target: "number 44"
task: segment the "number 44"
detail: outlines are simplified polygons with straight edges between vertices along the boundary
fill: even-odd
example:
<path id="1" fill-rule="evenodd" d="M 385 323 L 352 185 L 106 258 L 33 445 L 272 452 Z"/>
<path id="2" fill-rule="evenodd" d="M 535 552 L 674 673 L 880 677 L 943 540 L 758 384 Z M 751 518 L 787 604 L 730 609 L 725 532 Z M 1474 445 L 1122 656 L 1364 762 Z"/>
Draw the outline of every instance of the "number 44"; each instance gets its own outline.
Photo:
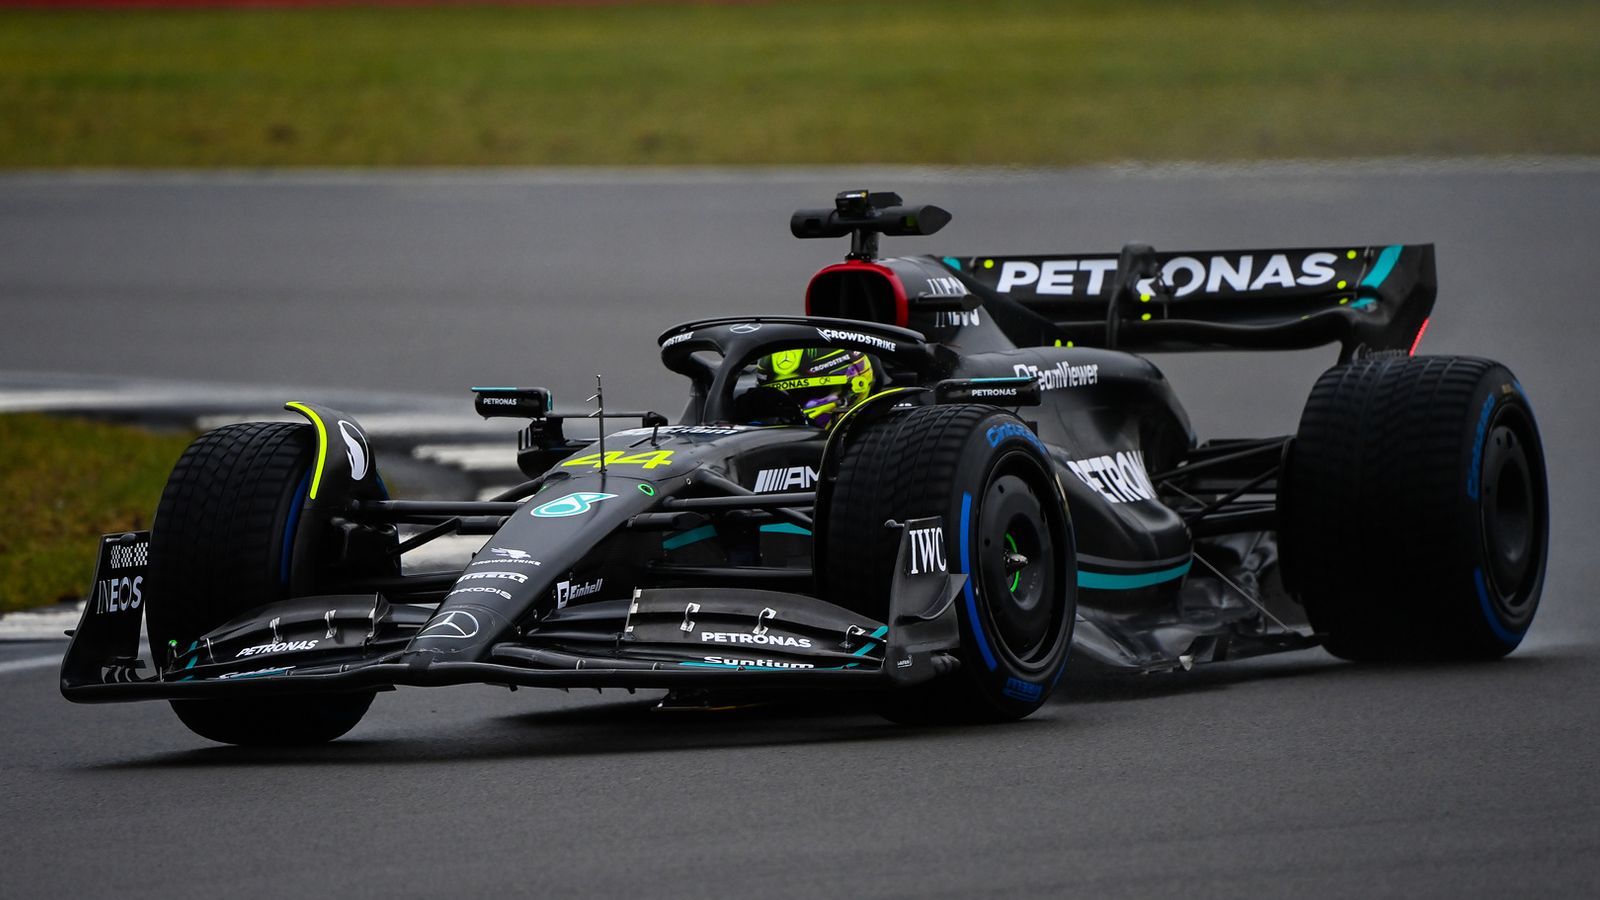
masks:
<path id="1" fill-rule="evenodd" d="M 619 450 L 605 452 L 603 461 L 601 454 L 597 453 L 580 456 L 562 463 L 562 467 L 587 466 L 598 469 L 603 465 L 607 466 L 620 465 L 638 465 L 646 469 L 652 469 L 670 464 L 673 454 L 673 450 L 657 450 L 634 453 Z"/>

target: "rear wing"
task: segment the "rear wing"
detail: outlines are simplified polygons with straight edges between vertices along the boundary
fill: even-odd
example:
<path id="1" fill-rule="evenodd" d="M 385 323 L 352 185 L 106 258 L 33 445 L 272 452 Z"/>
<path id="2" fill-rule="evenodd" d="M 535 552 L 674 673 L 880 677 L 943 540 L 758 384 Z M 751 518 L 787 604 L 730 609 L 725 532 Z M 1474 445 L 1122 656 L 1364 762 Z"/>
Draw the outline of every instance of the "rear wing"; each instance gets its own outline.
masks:
<path id="1" fill-rule="evenodd" d="M 916 329 L 935 341 L 974 340 L 968 329 L 988 330 L 987 318 L 1014 346 L 1091 346 L 1146 351 L 1226 349 L 1302 349 L 1338 342 L 1345 360 L 1366 350 L 1414 350 L 1431 312 L 1437 289 L 1433 245 L 1337 246 L 1294 249 L 1158 252 L 1145 244 L 1127 244 L 1118 255 L 878 257 L 879 236 L 932 235 L 952 219 L 948 212 L 936 206 L 906 206 L 896 193 L 855 190 L 838 193 L 834 208 L 798 210 L 791 218 L 791 232 L 800 239 L 851 237 L 851 250 L 843 263 L 823 268 L 806 289 L 806 315 L 871 321 Z"/>
<path id="2" fill-rule="evenodd" d="M 1431 311 L 1437 288 L 1432 244 L 1252 250 L 1156 252 L 1143 248 L 1124 250 L 1123 263 L 1135 258 L 1126 289 L 1119 292 L 1119 257 L 1106 255 L 996 256 L 944 257 L 938 261 L 957 274 L 1003 331 L 1019 346 L 1061 344 L 1108 346 L 1141 351 L 1173 351 L 1219 349 L 1300 349 L 1338 342 L 1347 358 L 1361 348 L 1372 350 L 1412 350 Z"/>

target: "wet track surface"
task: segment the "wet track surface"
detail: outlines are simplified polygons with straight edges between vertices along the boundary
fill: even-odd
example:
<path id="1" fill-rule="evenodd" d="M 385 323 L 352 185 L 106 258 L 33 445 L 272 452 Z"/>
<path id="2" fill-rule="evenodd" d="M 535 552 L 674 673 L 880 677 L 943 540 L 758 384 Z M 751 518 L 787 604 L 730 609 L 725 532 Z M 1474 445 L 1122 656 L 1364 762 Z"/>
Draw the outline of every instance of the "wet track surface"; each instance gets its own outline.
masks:
<path id="1" fill-rule="evenodd" d="M 1544 432 L 1553 488 L 1552 561 L 1541 612 L 1523 649 L 1499 665 L 1356 667 L 1313 651 L 1159 677 L 1076 677 L 1040 715 L 1007 727 L 914 731 L 829 702 L 722 714 L 656 714 L 648 696 L 471 688 L 386 693 L 349 738 L 310 752 L 245 751 L 211 745 L 186 733 L 162 703 L 82 707 L 61 701 L 47 658 L 61 642 L 0 644 L 1 896 L 570 895 L 974 895 L 1411 897 L 1600 895 L 1599 612 L 1593 599 L 1600 496 L 1594 482 L 1600 318 L 1584 267 L 1600 234 L 1600 171 L 1507 172 L 1466 165 L 1437 172 L 1317 169 L 983 176 L 584 177 L 0 180 L 0 372 L 44 371 L 306 385 L 331 404 L 365 389 L 447 395 L 485 380 L 551 384 L 562 397 L 581 396 L 598 365 L 612 397 L 675 411 L 676 385 L 657 375 L 652 337 L 676 320 L 731 311 L 795 312 L 808 274 L 843 253 L 842 242 L 797 243 L 786 234 L 787 211 L 861 184 L 949 207 L 957 217 L 941 236 L 887 244 L 891 252 L 1112 250 L 1129 238 L 1187 250 L 1425 240 L 1438 244 L 1441 294 L 1423 352 L 1488 354 L 1506 361 L 1529 389 Z M 1205 437 L 1287 432 L 1330 350 L 1313 353 L 1160 359 Z"/>

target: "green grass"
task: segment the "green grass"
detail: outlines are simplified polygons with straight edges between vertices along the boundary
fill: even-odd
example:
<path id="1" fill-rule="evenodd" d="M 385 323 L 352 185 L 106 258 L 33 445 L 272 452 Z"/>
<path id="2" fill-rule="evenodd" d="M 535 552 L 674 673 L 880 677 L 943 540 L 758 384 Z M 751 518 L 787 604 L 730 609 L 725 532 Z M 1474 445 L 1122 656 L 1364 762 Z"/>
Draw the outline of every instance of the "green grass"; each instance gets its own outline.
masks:
<path id="1" fill-rule="evenodd" d="M 165 479 L 193 434 L 157 434 L 138 428 L 28 414 L 0 414 L 0 570 L 0 612 L 85 597 L 90 588 L 101 533 L 149 528 Z"/>
<path id="2" fill-rule="evenodd" d="M 0 166 L 153 166 L 929 163 L 1049 166 L 1126 159 L 1233 159 L 1423 154 L 1600 153 L 1600 4 L 1547 2 L 1041 2 L 812 1 L 749 5 L 86 12 L 0 11 Z"/>

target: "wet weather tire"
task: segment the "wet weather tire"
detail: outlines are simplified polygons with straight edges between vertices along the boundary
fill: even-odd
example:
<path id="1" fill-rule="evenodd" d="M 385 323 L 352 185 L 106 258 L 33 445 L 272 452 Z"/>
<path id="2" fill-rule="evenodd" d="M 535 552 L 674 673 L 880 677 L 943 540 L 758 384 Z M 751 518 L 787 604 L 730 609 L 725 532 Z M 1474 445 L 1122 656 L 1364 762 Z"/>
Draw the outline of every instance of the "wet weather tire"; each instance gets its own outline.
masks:
<path id="1" fill-rule="evenodd" d="M 217 742 L 245 746 L 301 746 L 328 742 L 348 733 L 363 717 L 376 696 L 371 692 L 354 692 L 345 694 L 252 698 L 244 700 L 191 700 L 171 701 L 178 718 L 194 733 Z"/>
<path id="2" fill-rule="evenodd" d="M 967 589 L 957 598 L 961 635 L 959 670 L 917 688 L 886 695 L 880 709 L 892 720 L 915 723 L 993 721 L 1021 718 L 1042 707 L 1061 676 L 1070 646 L 1076 607 L 1075 546 L 1064 501 L 1051 464 L 1038 438 L 1014 415 L 985 405 L 925 407 L 894 413 L 858 429 L 843 450 L 826 506 L 821 584 L 824 598 L 843 598 L 863 614 L 886 622 L 900 532 L 884 522 L 938 516 L 944 523 L 945 556 L 952 571 L 968 574 Z"/>
<path id="3" fill-rule="evenodd" d="M 1497 362 L 1463 357 L 1389 357 L 1357 360 L 1328 370 L 1314 386 L 1289 455 L 1280 497 L 1284 575 L 1329 651 L 1345 659 L 1496 659 L 1517 647 L 1535 615 L 1542 587 L 1548 544 L 1548 499 L 1542 446 L 1530 405 L 1512 373 Z"/>
<path id="4" fill-rule="evenodd" d="M 182 454 L 166 484 L 152 529 L 147 612 L 150 652 L 159 671 L 206 632 L 244 612 L 288 596 L 293 560 L 295 523 L 305 499 L 316 442 L 310 425 L 283 423 L 250 423 L 225 426 L 202 435 Z M 171 702 L 180 719 L 195 733 L 218 742 L 251 745 L 317 744 L 343 735 L 357 724 L 374 698 L 372 692 L 345 694 Z"/>

